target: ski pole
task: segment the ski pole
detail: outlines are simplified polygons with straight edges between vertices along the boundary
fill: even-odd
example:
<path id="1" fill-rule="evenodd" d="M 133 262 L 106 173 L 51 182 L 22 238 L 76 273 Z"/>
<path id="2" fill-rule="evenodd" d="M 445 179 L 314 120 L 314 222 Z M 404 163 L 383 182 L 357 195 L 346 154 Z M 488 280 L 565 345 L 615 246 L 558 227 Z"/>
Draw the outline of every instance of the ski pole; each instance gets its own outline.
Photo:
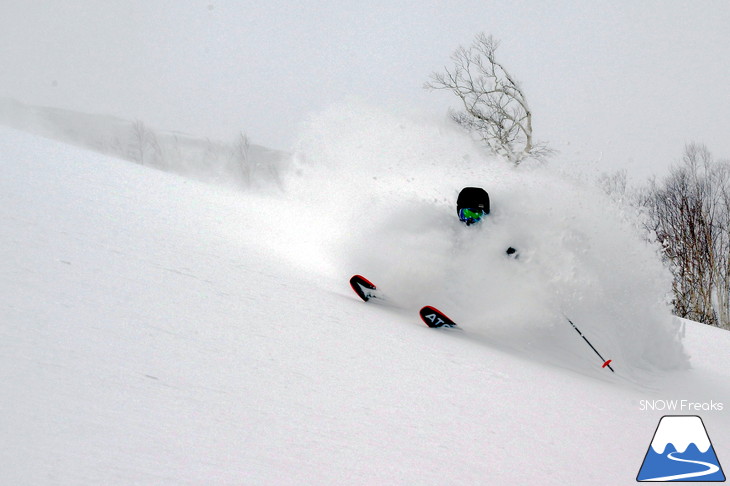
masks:
<path id="1" fill-rule="evenodd" d="M 610 364 L 612 360 L 605 360 L 597 350 L 570 319 L 566 317 L 567 320 L 572 326 L 576 331 L 599 357 L 603 362 L 602 368 L 608 367 L 611 371 L 615 373 L 613 369 Z"/>

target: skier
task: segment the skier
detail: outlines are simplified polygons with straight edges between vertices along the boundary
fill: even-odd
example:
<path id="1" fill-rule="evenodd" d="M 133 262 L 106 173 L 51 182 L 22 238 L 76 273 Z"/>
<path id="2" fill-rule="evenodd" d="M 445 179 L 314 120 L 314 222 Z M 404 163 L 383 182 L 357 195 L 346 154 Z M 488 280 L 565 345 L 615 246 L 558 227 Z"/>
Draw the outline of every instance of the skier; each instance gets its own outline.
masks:
<path id="1" fill-rule="evenodd" d="M 476 187 L 466 187 L 461 190 L 457 199 L 457 212 L 460 221 L 470 226 L 479 222 L 490 213 L 490 200 L 487 191 L 482 188 Z M 506 251 L 507 255 L 513 258 L 518 258 L 517 250 L 510 246 Z"/>

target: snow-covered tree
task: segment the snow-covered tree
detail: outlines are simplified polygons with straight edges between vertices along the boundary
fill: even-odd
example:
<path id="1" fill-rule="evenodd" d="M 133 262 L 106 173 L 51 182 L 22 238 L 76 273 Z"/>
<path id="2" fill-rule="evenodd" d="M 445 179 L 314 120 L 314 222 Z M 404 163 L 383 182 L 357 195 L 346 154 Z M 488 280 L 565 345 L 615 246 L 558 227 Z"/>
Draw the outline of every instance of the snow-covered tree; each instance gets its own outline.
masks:
<path id="1" fill-rule="evenodd" d="M 160 144 L 156 135 L 152 130 L 148 129 L 146 125 L 141 120 L 136 120 L 131 127 L 129 143 L 129 157 L 133 160 L 142 165 L 155 165 L 161 163 L 162 153 Z"/>
<path id="2" fill-rule="evenodd" d="M 642 205 L 647 213 L 647 229 L 656 236 L 663 249 L 665 257 L 674 275 L 674 307 L 677 315 L 713 325 L 730 329 L 730 164 L 726 161 L 715 161 L 707 148 L 703 144 L 687 144 L 681 164 L 672 168 L 669 175 L 661 183 L 653 179 L 643 197 Z"/>
<path id="3" fill-rule="evenodd" d="M 254 170 L 249 156 L 250 148 L 249 140 L 246 134 L 241 131 L 231 149 L 231 156 L 236 166 L 238 166 L 241 174 L 243 184 L 246 187 L 250 186 Z"/>
<path id="4" fill-rule="evenodd" d="M 431 75 L 431 80 L 423 86 L 428 89 L 444 89 L 452 92 L 462 101 L 463 111 L 452 111 L 451 116 L 460 125 L 476 135 L 495 153 L 517 165 L 527 158 L 542 159 L 553 152 L 544 144 L 533 139 L 532 116 L 524 91 L 518 82 L 496 58 L 496 51 L 499 44 L 492 36 L 480 33 L 469 48 L 460 47 L 450 56 L 455 65 L 452 69 L 444 68 L 444 73 L 436 72 Z"/>

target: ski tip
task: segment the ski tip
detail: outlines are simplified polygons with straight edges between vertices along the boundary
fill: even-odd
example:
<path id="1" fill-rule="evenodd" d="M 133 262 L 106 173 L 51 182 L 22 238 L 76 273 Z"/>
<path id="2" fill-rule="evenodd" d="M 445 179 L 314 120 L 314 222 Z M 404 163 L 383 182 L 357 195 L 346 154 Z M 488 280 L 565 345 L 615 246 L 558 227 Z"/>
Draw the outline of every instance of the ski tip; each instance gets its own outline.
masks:
<path id="1" fill-rule="evenodd" d="M 419 312 L 420 317 L 427 326 L 433 328 L 439 328 L 444 327 L 449 328 L 458 327 L 454 321 L 433 306 L 424 306 Z"/>
<path id="2" fill-rule="evenodd" d="M 376 288 L 374 284 L 364 277 L 360 275 L 353 275 L 350 280 L 350 285 L 358 284 L 363 287 L 373 290 L 377 289 Z"/>
<path id="3" fill-rule="evenodd" d="M 371 297 L 370 293 L 366 292 L 365 289 L 370 290 L 375 290 L 376 286 L 371 282 L 364 277 L 360 275 L 353 275 L 349 281 L 352 289 L 363 301 L 367 302 Z"/>

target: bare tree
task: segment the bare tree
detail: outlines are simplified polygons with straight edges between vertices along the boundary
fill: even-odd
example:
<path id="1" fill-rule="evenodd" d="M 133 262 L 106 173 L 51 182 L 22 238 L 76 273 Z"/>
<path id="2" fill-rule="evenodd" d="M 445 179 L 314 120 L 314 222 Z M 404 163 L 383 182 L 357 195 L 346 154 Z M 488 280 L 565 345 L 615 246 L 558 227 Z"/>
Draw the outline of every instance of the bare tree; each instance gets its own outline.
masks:
<path id="1" fill-rule="evenodd" d="M 478 135 L 485 144 L 495 153 L 518 165 L 528 157 L 542 159 L 553 153 L 546 144 L 536 142 L 533 137 L 532 116 L 525 94 L 517 80 L 496 59 L 495 54 L 499 44 L 492 36 L 480 33 L 469 48 L 460 47 L 450 56 L 454 64 L 453 69 L 444 68 L 445 73 L 433 73 L 430 81 L 423 86 L 427 89 L 444 89 L 453 92 L 461 100 L 464 110 L 460 112 L 452 111 L 451 116 L 461 126 Z"/>
<path id="2" fill-rule="evenodd" d="M 715 162 L 710 152 L 704 145 L 691 144 L 686 147 L 681 164 L 672 168 L 668 177 L 660 183 L 652 180 L 642 199 L 641 204 L 647 212 L 646 228 L 653 233 L 663 249 L 664 255 L 674 275 L 674 307 L 677 315 L 720 327 L 730 328 L 730 167 L 727 162 Z"/>
<path id="3" fill-rule="evenodd" d="M 206 138 L 205 142 L 205 146 L 200 157 L 201 157 L 201 162 L 204 167 L 209 168 L 214 167 L 218 162 L 219 155 L 217 146 L 213 142 L 210 138 Z"/>
<path id="4" fill-rule="evenodd" d="M 713 243 L 713 259 L 715 292 L 714 301 L 717 314 L 718 324 L 722 328 L 730 329 L 730 161 L 721 161 L 714 164 L 712 174 L 714 191 L 712 196 L 714 209 L 712 233 Z"/>
<path id="5" fill-rule="evenodd" d="M 162 157 L 162 152 L 161 147 L 154 132 L 147 128 L 145 124 L 140 120 L 136 120 L 132 125 L 131 129 L 129 155 L 131 159 L 143 165 L 149 165 L 156 160 L 159 163 Z"/>
<path id="6" fill-rule="evenodd" d="M 179 137 L 176 133 L 173 137 L 171 145 L 167 148 L 167 157 L 170 161 L 169 165 L 175 167 L 184 167 L 184 159 L 183 152 L 181 146 L 181 142 Z"/>
<path id="7" fill-rule="evenodd" d="M 242 175 L 242 179 L 245 186 L 250 186 L 253 175 L 253 168 L 249 157 L 250 145 L 248 137 L 245 133 L 240 132 L 234 144 L 231 152 L 233 160 L 240 169 Z"/>
<path id="8" fill-rule="evenodd" d="M 618 170 L 612 173 L 605 173 L 599 176 L 597 183 L 600 188 L 610 197 L 616 201 L 622 202 L 627 195 L 628 187 L 628 176 L 627 171 L 622 169 L 623 170 Z"/>

